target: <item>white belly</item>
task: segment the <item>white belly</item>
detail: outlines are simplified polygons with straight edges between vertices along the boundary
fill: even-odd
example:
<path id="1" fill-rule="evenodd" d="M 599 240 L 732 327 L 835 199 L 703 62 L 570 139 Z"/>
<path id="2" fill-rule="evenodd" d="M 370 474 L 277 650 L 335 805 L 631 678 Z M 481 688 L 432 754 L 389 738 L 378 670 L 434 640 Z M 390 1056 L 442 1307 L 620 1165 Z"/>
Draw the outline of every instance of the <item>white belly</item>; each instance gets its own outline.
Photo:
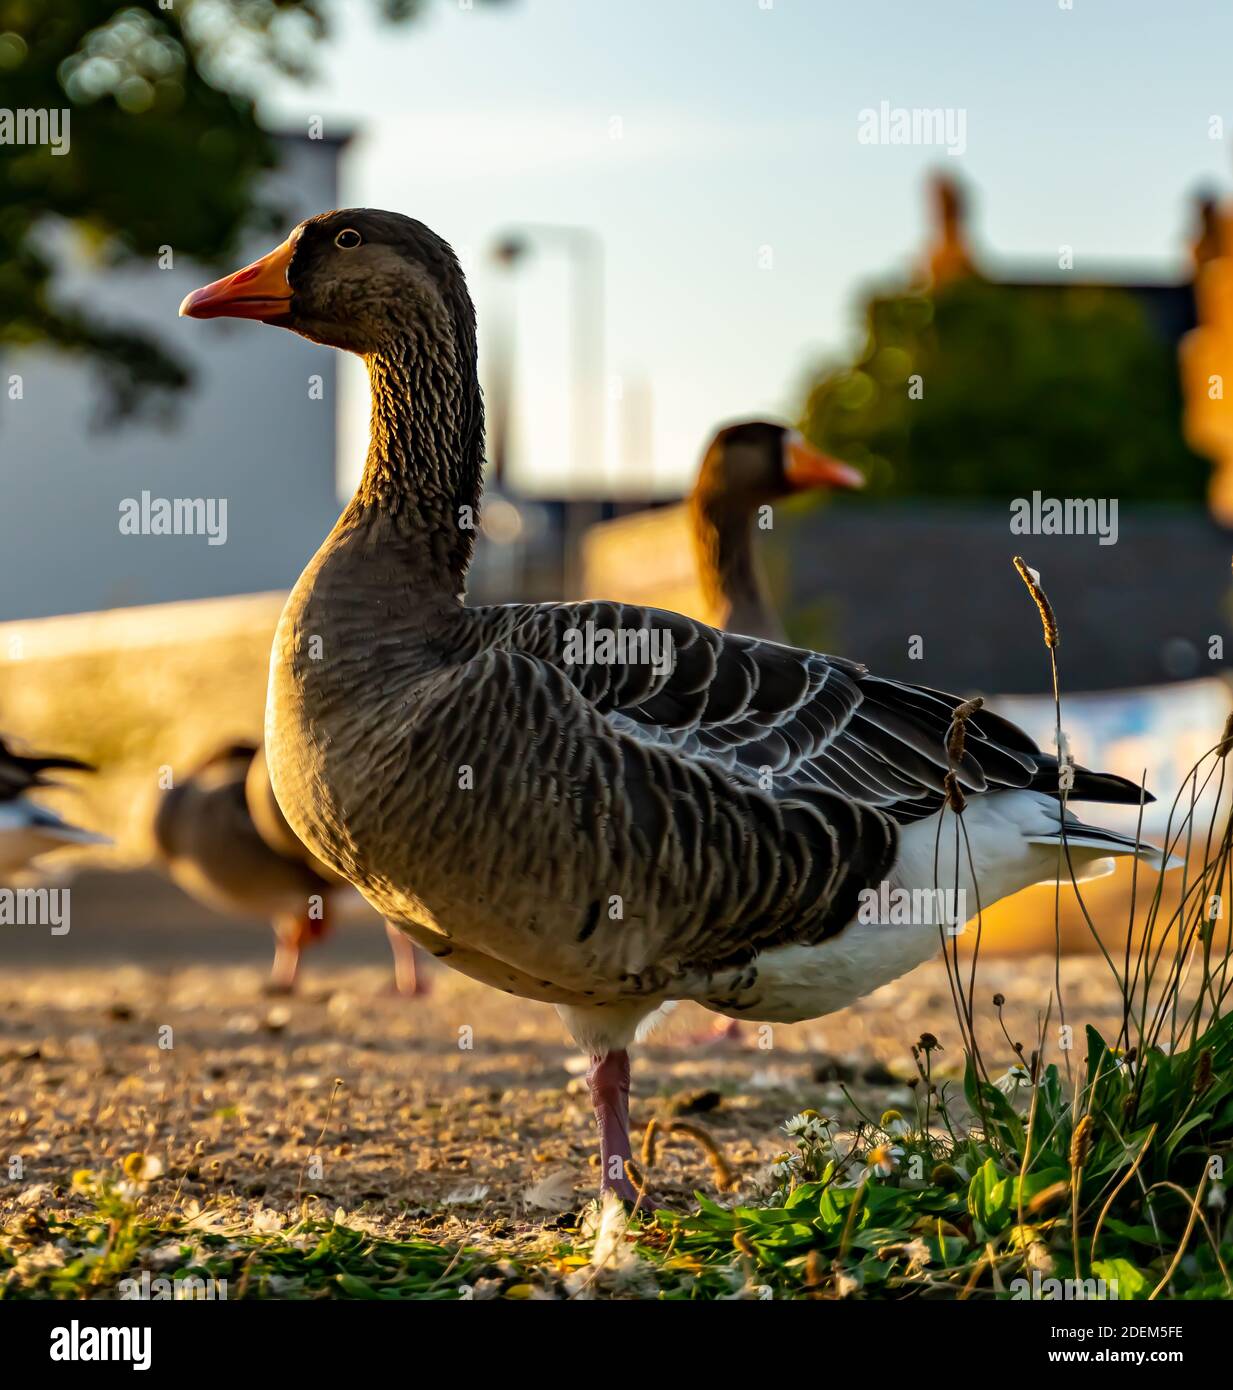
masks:
<path id="1" fill-rule="evenodd" d="M 756 959 L 757 980 L 733 1007 L 703 1000 L 706 1007 L 733 1017 L 766 1022 L 796 1022 L 830 1014 L 915 968 L 940 950 L 941 942 L 937 925 L 906 925 L 852 922 L 837 936 L 815 946 L 789 945 L 764 952 Z"/>

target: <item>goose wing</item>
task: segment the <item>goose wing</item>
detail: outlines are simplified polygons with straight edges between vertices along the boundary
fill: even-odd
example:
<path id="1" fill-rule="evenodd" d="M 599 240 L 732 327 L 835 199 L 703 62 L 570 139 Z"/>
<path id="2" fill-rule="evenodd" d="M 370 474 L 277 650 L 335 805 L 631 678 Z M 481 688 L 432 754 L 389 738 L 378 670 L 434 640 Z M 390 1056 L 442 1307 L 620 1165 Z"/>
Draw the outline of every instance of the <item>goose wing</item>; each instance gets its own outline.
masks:
<path id="1" fill-rule="evenodd" d="M 499 898 L 518 936 L 510 960 L 538 959 L 537 973 L 559 983 L 609 981 L 623 994 L 665 994 L 691 972 L 741 971 L 763 948 L 796 942 L 814 943 L 840 931 L 856 914 L 860 891 L 884 879 L 896 855 L 897 827 L 883 812 L 821 788 L 792 783 L 766 789 L 710 756 L 697 756 L 617 711 L 609 695 L 581 691 L 565 667 L 518 645 L 488 643 L 427 683 L 418 701 L 422 741 L 409 750 L 409 777 L 438 777 L 440 768 L 471 767 L 486 786 L 482 800 L 463 790 L 450 799 L 451 844 L 461 835 L 468 845 L 467 890 L 480 901 Z M 516 872 L 511 873 L 510 844 L 517 844 Z"/>
<path id="2" fill-rule="evenodd" d="M 781 793 L 813 789 L 879 809 L 900 823 L 929 815 L 942 804 L 948 760 L 945 739 L 962 697 L 872 675 L 860 663 L 719 630 L 674 613 L 616 603 L 586 602 L 544 605 L 510 605 L 480 611 L 494 642 L 550 663 L 617 728 L 642 742 L 671 748 L 680 756 L 717 765 L 731 778 Z M 965 753 L 953 770 L 968 795 L 1012 787 L 1057 792 L 1058 763 L 1012 723 L 983 708 L 966 720 Z M 1119 778 L 1077 769 L 1071 798 L 1138 802 L 1140 788 Z"/>

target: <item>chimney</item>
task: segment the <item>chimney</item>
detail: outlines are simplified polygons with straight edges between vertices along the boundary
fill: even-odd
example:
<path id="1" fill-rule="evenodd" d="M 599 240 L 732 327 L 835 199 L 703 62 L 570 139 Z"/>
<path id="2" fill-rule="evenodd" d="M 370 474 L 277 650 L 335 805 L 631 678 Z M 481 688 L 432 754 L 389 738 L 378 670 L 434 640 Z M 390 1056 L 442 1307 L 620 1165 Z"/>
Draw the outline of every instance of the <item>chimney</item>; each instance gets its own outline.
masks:
<path id="1" fill-rule="evenodd" d="M 1221 210 L 1217 197 L 1209 191 L 1204 191 L 1197 196 L 1195 203 L 1197 222 L 1196 233 L 1191 243 L 1191 249 L 1193 268 L 1196 279 L 1206 264 L 1222 255 L 1223 228 Z"/>
<path id="2" fill-rule="evenodd" d="M 952 281 L 977 274 L 967 239 L 967 197 L 959 182 L 946 174 L 939 173 L 932 176 L 929 183 L 929 200 L 933 224 L 931 242 L 927 249 L 925 263 L 927 277 L 931 285 L 937 287 Z"/>

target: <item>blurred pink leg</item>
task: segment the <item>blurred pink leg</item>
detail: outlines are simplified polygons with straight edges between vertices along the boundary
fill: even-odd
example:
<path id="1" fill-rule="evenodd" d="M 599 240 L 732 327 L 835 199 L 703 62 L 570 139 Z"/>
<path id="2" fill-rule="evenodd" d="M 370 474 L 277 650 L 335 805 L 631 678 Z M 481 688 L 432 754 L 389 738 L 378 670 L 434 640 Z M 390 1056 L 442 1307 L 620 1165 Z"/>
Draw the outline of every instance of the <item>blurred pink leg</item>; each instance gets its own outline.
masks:
<path id="1" fill-rule="evenodd" d="M 300 922 L 294 918 L 279 918 L 274 922 L 275 954 L 270 976 L 265 989 L 266 994 L 291 994 L 295 988 L 305 934 Z"/>
<path id="2" fill-rule="evenodd" d="M 413 997 L 426 994 L 430 991 L 427 983 L 419 980 L 414 943 L 392 923 L 386 922 L 385 927 L 394 962 L 394 983 L 396 992 L 405 997 Z"/>

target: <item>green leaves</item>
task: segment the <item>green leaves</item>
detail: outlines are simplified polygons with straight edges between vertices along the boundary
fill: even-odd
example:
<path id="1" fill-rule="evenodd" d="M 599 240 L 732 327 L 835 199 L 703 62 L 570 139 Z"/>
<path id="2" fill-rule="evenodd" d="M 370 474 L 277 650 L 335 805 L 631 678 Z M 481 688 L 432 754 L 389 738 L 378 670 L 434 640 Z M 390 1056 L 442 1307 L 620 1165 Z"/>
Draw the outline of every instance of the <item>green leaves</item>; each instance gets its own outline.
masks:
<path id="1" fill-rule="evenodd" d="M 1152 328 L 1140 300 L 1118 288 L 1067 286 L 1014 286 L 967 278 L 930 293 L 871 294 L 864 303 L 866 341 L 851 359 L 826 368 L 812 385 L 801 425 L 811 440 L 863 468 L 871 496 L 1009 497 L 1070 495 L 1077 459 L 1093 492 L 1150 499 L 1202 499 L 1207 469 L 1185 444 L 1177 425 L 1183 409 L 1175 345 Z"/>
<path id="2" fill-rule="evenodd" d="M 930 1139 L 926 1173 L 938 1173 L 937 1183 L 866 1177 L 852 1186 L 858 1163 L 830 1168 L 824 1181 L 801 1182 L 774 1206 L 725 1209 L 703 1198 L 695 1216 L 659 1215 L 677 1247 L 700 1261 L 703 1290 L 709 1269 L 733 1260 L 734 1232 L 756 1257 L 757 1277 L 783 1298 L 800 1295 L 807 1267 L 821 1272 L 831 1295 L 887 1298 L 968 1290 L 968 1297 L 1008 1297 L 1012 1279 L 1046 1297 L 1103 1296 L 1123 1299 L 1146 1298 L 1165 1274 L 1185 1227 L 1204 1155 L 1233 1149 L 1233 1109 L 1228 1088 L 1233 1052 L 1230 1026 L 1222 1019 L 1185 1052 L 1149 1051 L 1135 1070 L 1089 1028 L 1084 1068 L 1071 1092 L 1057 1066 L 1045 1067 L 1035 1088 L 1020 1086 L 1014 1101 L 996 1085 L 981 1080 L 969 1059 L 963 1082 L 973 1126 L 954 1143 Z M 1225 1298 L 1233 1294 L 1210 1245 L 1197 1242 L 1172 1275 L 1169 1290 L 1175 1296 Z M 1218 1235 L 1225 1268 L 1233 1268 L 1233 1243 L 1219 1211 L 1207 1223 Z M 861 1126 L 856 1161 L 882 1140 L 874 1126 Z M 898 1139 L 908 1155 L 922 1151 L 923 1136 L 911 1133 Z M 1141 1090 L 1137 1119 L 1127 1124 L 1128 1100 L 1137 1082 Z M 1077 1188 L 1079 1272 L 1076 1276 L 1072 1200 Z M 1075 1126 L 1085 1116 L 1084 1139 L 1071 1153 Z M 1034 1101 L 1032 1132 L 1028 1140 L 1026 1113 Z M 1082 1165 L 1077 1184 L 1071 1159 Z"/>
<path id="3" fill-rule="evenodd" d="M 1148 1296 L 1153 1286 L 1144 1273 L 1124 1257 L 1093 1261 L 1090 1267 L 1092 1274 L 1097 1278 L 1103 1280 L 1113 1297 L 1120 1301 L 1125 1301 Z"/>
<path id="4" fill-rule="evenodd" d="M 281 0 L 275 5 L 244 0 L 210 0 L 208 20 L 193 23 L 195 0 L 137 5 L 109 0 L 37 0 L 5 6 L 0 21 L 0 67 L 7 108 L 69 113 L 69 138 L 61 149 L 38 144 L 0 147 L 0 347 L 39 344 L 90 362 L 101 378 L 108 415 L 119 416 L 157 407 L 190 382 L 186 367 L 163 342 L 140 329 L 100 317 L 91 302 L 68 303 L 58 280 L 60 263 L 73 259 L 52 255 L 47 224 L 62 221 L 103 264 L 137 260 L 151 266 L 168 250 L 176 257 L 226 265 L 247 230 L 287 230 L 285 211 L 258 196 L 257 177 L 276 162 L 276 146 L 257 123 L 253 94 L 265 73 L 302 71 L 305 34 L 319 42 L 326 34 L 327 7 L 318 0 Z M 382 0 L 382 9 L 400 20 L 416 13 L 419 0 Z M 292 11 L 306 23 L 286 23 Z"/>

